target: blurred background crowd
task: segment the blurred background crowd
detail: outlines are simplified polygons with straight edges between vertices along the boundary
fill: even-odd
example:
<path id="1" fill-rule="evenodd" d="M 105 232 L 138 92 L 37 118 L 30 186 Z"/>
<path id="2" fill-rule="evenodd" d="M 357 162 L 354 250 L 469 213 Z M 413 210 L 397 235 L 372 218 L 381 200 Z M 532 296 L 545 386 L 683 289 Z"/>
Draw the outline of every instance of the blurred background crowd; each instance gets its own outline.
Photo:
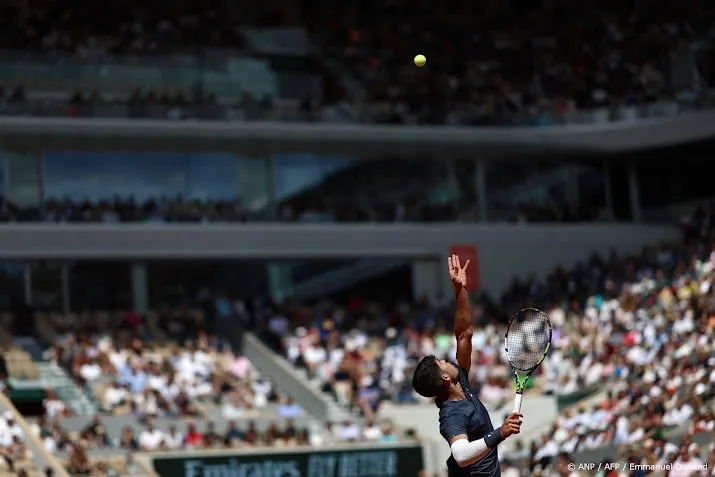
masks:
<path id="1" fill-rule="evenodd" d="M 363 300 L 357 294 L 345 301 L 326 299 L 315 302 L 274 305 L 215 297 L 204 309 L 165 309 L 142 314 L 130 311 L 34 314 L 35 332 L 42 342 L 52 344 L 42 355 L 47 362 L 68 372 L 74 386 L 98 404 L 98 413 L 92 418 L 76 418 L 77 407 L 48 391 L 41 415 L 31 424 L 46 450 L 66 457 L 69 471 L 78 474 L 112 468 L 121 473 L 133 465 L 131 459 L 105 460 L 103 452 L 262 446 L 321 446 L 348 442 L 395 442 L 416 437 L 413 429 L 396 429 L 380 408 L 386 402 L 408 405 L 422 400 L 410 388 L 412 368 L 426 353 L 454 360 L 455 341 L 451 331 L 452 303 L 446 296 L 441 303 Z M 713 449 L 690 441 L 688 436 L 714 432 L 715 316 L 715 251 L 699 238 L 650 247 L 633 256 L 592 257 L 570 270 L 558 269 L 543 281 L 516 281 L 499 301 L 488 296 L 474 296 L 473 366 L 470 379 L 485 405 L 496 411 L 512 399 L 512 381 L 502 347 L 504 318 L 525 305 L 546 309 L 554 326 L 553 350 L 542 367 L 534 392 L 562 396 L 588 389 L 609 387 L 599 397 L 567 407 L 548 431 L 501 454 L 506 466 L 524 459 L 533 475 L 560 467 L 564 455 L 609 445 L 626 446 L 635 462 L 678 462 L 696 460 L 713 463 Z M 312 424 L 305 410 L 226 341 L 213 333 L 207 317 L 226 305 L 226 313 L 256 333 L 315 387 L 357 417 L 358 421 L 326 422 L 320 428 Z M 7 414 L 5 453 L 9 466 L 23 456 L 22 433 Z M 6 331 L 11 331 L 14 317 L 4 316 Z M 672 435 L 686 435 L 680 446 L 671 440 Z"/>
<path id="2" fill-rule="evenodd" d="M 568 122 L 633 118 L 645 114 L 674 114 L 681 108 L 701 107 L 711 101 L 707 92 L 712 80 L 711 5 L 703 1 L 674 4 L 655 0 L 621 3 L 592 0 L 578 3 L 552 0 L 525 5 L 515 2 L 452 3 L 438 6 L 397 1 L 385 3 L 271 2 L 245 9 L 226 2 L 208 5 L 193 0 L 171 5 L 113 4 L 96 7 L 67 7 L 43 0 L 14 1 L 3 7 L 4 34 L 0 46 L 8 52 L 0 61 L 0 82 L 10 89 L 0 95 L 8 113 L 80 116 L 112 116 L 220 119 L 285 119 L 403 123 L 457 123 L 475 125 L 547 125 Z M 53 79 L 36 74 L 54 63 L 57 68 L 77 68 L 73 82 L 55 83 L 54 92 L 46 84 Z M 416 69 L 410 62 L 417 49 L 428 57 L 428 68 Z M 103 74 L 115 72 L 136 82 L 119 89 L 117 79 L 107 79 Z M 36 72 L 31 81 L 21 75 L 23 69 Z M 242 81 L 232 83 L 231 75 L 239 75 Z M 159 79 L 174 74 L 169 82 Z"/>

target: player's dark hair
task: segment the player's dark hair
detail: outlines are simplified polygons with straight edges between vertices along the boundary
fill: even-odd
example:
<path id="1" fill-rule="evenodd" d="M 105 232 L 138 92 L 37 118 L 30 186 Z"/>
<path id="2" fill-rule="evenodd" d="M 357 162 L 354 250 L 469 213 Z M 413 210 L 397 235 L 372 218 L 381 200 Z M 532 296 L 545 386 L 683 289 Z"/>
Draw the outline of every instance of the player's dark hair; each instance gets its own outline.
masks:
<path id="1" fill-rule="evenodd" d="M 413 375 L 412 384 L 415 391 L 423 397 L 432 398 L 439 396 L 444 391 L 444 387 L 442 383 L 442 371 L 438 364 L 435 355 L 430 355 L 423 358 L 418 364 Z"/>

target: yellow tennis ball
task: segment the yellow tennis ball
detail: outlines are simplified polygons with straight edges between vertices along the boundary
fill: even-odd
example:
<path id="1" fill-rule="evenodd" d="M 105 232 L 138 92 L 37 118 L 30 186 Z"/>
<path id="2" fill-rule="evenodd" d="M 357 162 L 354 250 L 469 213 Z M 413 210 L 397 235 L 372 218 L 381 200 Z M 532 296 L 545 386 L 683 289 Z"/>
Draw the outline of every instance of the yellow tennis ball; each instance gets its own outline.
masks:
<path id="1" fill-rule="evenodd" d="M 424 55 L 420 54 L 416 56 L 415 55 L 414 61 L 415 65 L 419 67 L 423 67 L 426 63 L 426 58 Z"/>

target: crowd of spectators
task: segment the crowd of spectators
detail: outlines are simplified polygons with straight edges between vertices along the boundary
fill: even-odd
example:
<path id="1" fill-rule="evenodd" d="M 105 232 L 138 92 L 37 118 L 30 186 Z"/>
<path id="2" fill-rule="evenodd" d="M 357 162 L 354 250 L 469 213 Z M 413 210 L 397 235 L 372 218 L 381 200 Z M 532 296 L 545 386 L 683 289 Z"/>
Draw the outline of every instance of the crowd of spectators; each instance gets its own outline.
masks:
<path id="1" fill-rule="evenodd" d="M 79 432 L 69 432 L 62 427 L 61 421 L 57 420 L 49 421 L 43 417 L 33 426 L 35 431 L 41 438 L 45 449 L 50 452 L 67 452 L 70 456 L 75 447 L 84 452 L 105 449 L 116 449 L 129 452 L 142 451 L 242 448 L 254 446 L 270 446 L 289 447 L 310 444 L 316 442 L 306 429 L 297 427 L 295 423 L 289 420 L 284 427 L 273 423 L 266 429 L 258 429 L 252 421 L 230 420 L 225 428 L 218 429 L 213 421 L 207 421 L 201 430 L 198 424 L 190 421 L 183 432 L 173 425 L 164 430 L 159 429 L 151 419 L 147 419 L 142 430 L 136 434 L 133 427 L 125 426 L 118 436 L 109 436 L 102 423 L 102 418 L 97 416 Z"/>
<path id="2" fill-rule="evenodd" d="M 139 202 L 131 198 L 94 201 L 49 200 L 45 203 L 43 211 L 22 209 L 0 196 L 0 223 L 4 222 L 99 223 L 217 223 L 271 221 L 312 223 L 321 222 L 334 223 L 379 222 L 383 223 L 404 222 L 442 222 L 455 221 L 470 223 L 478 221 L 478 215 L 473 205 L 461 207 L 455 204 L 431 204 L 425 201 L 375 199 L 360 206 L 341 201 L 333 201 L 325 197 L 319 200 L 301 198 L 291 199 L 276 207 L 276 211 L 266 209 L 261 211 L 249 210 L 241 200 L 229 201 L 193 200 L 160 198 Z M 613 218 L 603 210 L 582 208 L 574 204 L 560 204 L 553 202 L 548 204 L 532 203 L 516 204 L 511 212 L 501 211 L 496 220 L 519 223 L 609 221 Z"/>
<path id="3" fill-rule="evenodd" d="M 262 101 L 258 101 L 247 95 L 235 98 L 225 103 L 219 103 L 215 94 L 196 87 L 186 91 L 165 89 L 158 91 L 150 89 L 144 90 L 137 88 L 126 94 L 107 95 L 98 90 L 87 92 L 78 90 L 63 98 L 62 92 L 28 92 L 20 84 L 8 92 L 0 84 L 0 115 L 8 115 L 58 117 L 88 117 L 158 119 L 181 120 L 192 119 L 213 120 L 270 119 L 279 120 L 288 113 L 298 111 L 298 106 L 276 109 L 271 97 L 265 97 Z"/>
<path id="4" fill-rule="evenodd" d="M 223 408 L 223 412 L 236 418 L 243 412 L 250 416 L 255 408 L 262 408 L 278 399 L 275 389 L 254 370 L 246 358 L 233 352 L 230 345 L 202 331 L 203 313 L 199 310 L 189 311 L 167 311 L 160 313 L 149 313 L 144 316 L 131 312 L 116 314 L 98 313 L 87 316 L 53 314 L 36 317 L 36 324 L 46 338 L 53 335 L 54 346 L 47 353 L 47 359 L 71 371 L 77 384 L 97 394 L 104 411 L 115 415 L 131 415 L 143 420 L 160 417 L 195 417 L 200 415 L 200 401 L 209 401 Z M 118 331 L 109 335 L 103 326 L 118 326 Z"/>
<path id="5" fill-rule="evenodd" d="M 610 109 L 664 102 L 699 105 L 704 99 L 712 63 L 710 54 L 691 55 L 691 45 L 709 43 L 712 6 L 702 1 L 675 4 L 654 0 L 633 4 L 592 0 L 576 3 L 559 0 L 524 5 L 513 1 L 479 3 L 462 2 L 418 8 L 404 0 L 388 2 L 288 2 L 284 5 L 257 6 L 239 11 L 229 2 L 207 5 L 191 1 L 165 8 L 138 3 L 77 9 L 46 1 L 25 0 L 3 7 L 1 48 L 77 54 L 90 59 L 113 54 L 157 54 L 188 53 L 207 48 L 239 53 L 244 51 L 244 40 L 239 27 L 305 25 L 327 55 L 340 62 L 368 93 L 359 104 L 337 97 L 338 104 L 326 105 L 333 113 L 313 115 L 312 99 L 306 99 L 297 118 L 312 120 L 335 118 L 395 123 L 531 124 L 542 125 L 578 120 L 578 110 L 599 108 Z M 227 119 L 244 117 L 245 105 L 219 106 L 215 97 L 191 98 L 188 91 L 138 94 L 120 101 L 129 116 L 148 117 Z M 64 108 L 64 114 L 94 116 L 98 105 L 118 102 L 101 98 L 99 93 L 78 92 Z M 417 50 L 427 54 L 428 67 L 417 68 L 409 62 Z M 269 98 L 257 111 L 275 111 Z M 336 114 L 341 109 L 351 110 L 350 114 Z M 90 27 L 85 18 L 94 18 Z"/>
<path id="6" fill-rule="evenodd" d="M 91 396 L 96 396 L 101 411 L 82 430 L 68 431 L 63 424 L 63 418 L 72 417 L 71 407 L 48 390 L 43 404 L 45 413 L 31 426 L 47 451 L 67 458 L 66 466 L 72 474 L 90 474 L 104 477 L 113 476 L 122 468 L 132 465 L 131 453 L 145 451 L 226 448 L 244 448 L 254 446 L 288 447 L 304 445 L 322 446 L 353 442 L 392 442 L 413 436 L 399 432 L 387 421 L 372 421 L 362 427 L 348 420 L 338 423 L 326 422 L 323 429 L 315 430 L 307 426 L 309 416 L 289 397 L 283 394 L 254 368 L 246 357 L 234 352 L 228 343 L 203 330 L 208 324 L 201 310 L 166 309 L 141 315 L 130 311 L 71 314 L 37 312 L 34 318 L 38 336 L 55 344 L 44 353 L 47 360 L 69 371 L 77 386 Z M 119 434 L 113 436 L 104 421 L 118 416 L 128 420 Z M 154 423 L 157 419 L 175 419 L 189 420 L 184 430 L 177 425 L 161 428 Z M 120 464 L 113 464 L 94 451 L 123 454 Z"/>
<path id="7" fill-rule="evenodd" d="M 412 2 L 398 0 L 390 2 L 369 2 L 313 3 L 307 21 L 314 31 L 319 31 L 329 52 L 366 86 L 370 100 L 385 103 L 383 120 L 389 122 L 443 122 L 461 115 L 474 124 L 547 124 L 567 121 L 577 110 L 640 104 L 671 98 L 693 102 L 705 82 L 697 62 L 687 54 L 691 43 L 709 39 L 713 5 L 700 2 L 677 5 L 655 0 L 635 4 L 594 0 L 578 3 L 556 0 L 526 4 L 515 2 L 454 2 L 417 8 Z M 428 63 L 426 68 L 415 68 L 409 60 L 418 52 L 425 53 Z"/>
<path id="8" fill-rule="evenodd" d="M 512 396 L 510 375 L 503 349 L 503 321 L 513 312 L 525 306 L 536 306 L 546 310 L 554 326 L 553 349 L 542 367 L 542 377 L 537 380 L 547 394 L 568 395 L 584 389 L 596 389 L 609 382 L 628 384 L 625 390 L 610 394 L 603 402 L 593 407 L 567 410 L 552 429 L 525 451 L 524 457 L 531 457 L 532 469 L 552 463 L 562 451 L 570 453 L 607 445 L 634 444 L 645 441 L 665 459 L 673 449 L 666 439 L 680 429 L 688 435 L 715 430 L 714 405 L 715 394 L 715 290 L 715 253 L 709 244 L 712 236 L 708 218 L 700 218 L 695 241 L 648 248 L 635 257 L 595 257 L 571 270 L 558 269 L 544 281 L 516 280 L 501 302 L 477 301 L 472 309 L 475 322 L 473 364 L 470 377 L 486 405 L 497 408 Z M 311 308 L 299 306 L 287 307 L 268 319 L 266 332 L 267 340 L 293 364 L 303 369 L 339 401 L 371 418 L 385 399 L 407 402 L 417 399 L 409 385 L 411 371 L 422 355 L 454 359 L 456 345 L 449 326 L 453 314 L 447 303 L 367 303 L 355 298 L 343 306 L 325 302 Z"/>
<path id="9" fill-rule="evenodd" d="M 152 425 L 154 417 L 200 417 L 202 402 L 221 406 L 222 417 L 229 421 L 251 419 L 270 401 L 277 401 L 280 418 L 293 419 L 301 410 L 251 371 L 250 363 L 216 338 L 201 331 L 199 315 L 179 310 L 141 316 L 132 312 L 79 317 L 54 314 L 35 318 L 40 334 L 57 345 L 48 352 L 47 358 L 71 370 L 78 384 L 99 394 L 106 413 L 136 416 L 146 429 L 136 437 L 130 428 L 121 436 L 106 436 L 100 420 L 77 436 L 69 436 L 54 419 L 66 413 L 66 407 L 50 393 L 46 402 L 46 417 L 37 427 L 48 448 L 71 449 L 77 463 L 86 449 L 111 446 L 127 449 L 168 447 L 246 445 L 261 443 L 292 445 L 363 440 L 388 442 L 398 437 L 394 430 L 374 422 L 382 401 L 412 402 L 417 398 L 409 386 L 411 368 L 426 353 L 453 359 L 456 349 L 450 326 L 453 312 L 447 296 L 437 302 L 368 302 L 355 297 L 343 305 L 327 301 L 311 305 L 287 304 L 277 309 L 236 307 L 235 313 L 259 329 L 266 342 L 314 379 L 340 403 L 364 415 L 368 426 L 361 429 L 354 423 L 331 424 L 315 435 L 290 424 L 255 433 L 250 426 L 220 431 L 191 429 L 185 434 L 157 431 Z M 715 319 L 715 252 L 712 248 L 712 217 L 701 210 L 688 223 L 686 242 L 649 247 L 636 256 L 595 256 L 569 270 L 557 269 L 544 280 L 515 280 L 500 302 L 485 296 L 476 298 L 472 311 L 475 323 L 473 365 L 470 377 L 486 405 L 496 409 L 511 397 L 511 377 L 503 352 L 503 322 L 512 312 L 529 305 L 546 310 L 554 326 L 553 348 L 536 381 L 545 393 L 567 394 L 609 383 L 625 383 L 625 389 L 610 393 L 598 406 L 565 410 L 554 427 L 539 440 L 508 455 L 509 459 L 526 458 L 533 473 L 560 463 L 560 455 L 602 446 L 644 444 L 635 459 L 687 459 L 703 450 L 689 443 L 687 436 L 715 430 L 713 415 Z M 669 437 L 685 431 L 687 445 L 675 448 Z M 164 345 L 165 339 L 182 345 Z"/>
<path id="10" fill-rule="evenodd" d="M 24 433 L 22 429 L 15 420 L 14 414 L 9 411 L 5 411 L 0 417 L 0 455 L 3 459 L 8 471 L 20 473 L 25 471 L 24 467 L 17 465 L 18 461 L 24 461 L 30 456 L 29 452 L 24 441 Z"/>
<path id="11" fill-rule="evenodd" d="M 638 261 L 622 263 L 629 278 L 620 283 L 612 278 L 606 283 L 607 294 L 590 298 L 582 315 L 568 316 L 551 311 L 552 320 L 561 321 L 577 332 L 574 353 L 578 360 L 568 359 L 568 349 L 557 345 L 549 367 L 572 368 L 558 385 L 561 390 L 574 391 L 583 386 L 611 379 L 627 380 L 630 384 L 627 390 L 608 396 L 603 402 L 591 409 L 582 408 L 574 412 L 567 411 L 548 435 L 544 435 L 541 442 L 534 445 L 533 464 L 548 462 L 562 452 L 569 452 L 612 444 L 636 445 L 645 442 L 645 449 L 657 451 L 660 458 L 667 459 L 671 452 L 680 452 L 666 440 L 675 427 L 687 433 L 712 432 L 715 427 L 713 408 L 715 369 L 713 346 L 715 334 L 715 296 L 712 287 L 715 276 L 715 253 L 708 248 L 701 255 L 670 249 L 657 249 Z M 684 455 L 700 449 L 693 447 L 680 451 Z"/>
<path id="12" fill-rule="evenodd" d="M 615 464 L 608 461 L 594 462 L 602 470 L 574 470 L 570 468 L 572 463 L 571 456 L 567 453 L 562 453 L 553 459 L 553 464 L 544 468 L 540 465 L 532 466 L 533 470 L 528 471 L 510 461 L 505 461 L 501 463 L 502 474 L 508 477 L 583 477 L 587 476 L 606 477 L 624 477 L 628 476 L 639 477 L 651 476 L 656 477 L 705 477 L 712 474 L 711 470 L 715 460 L 715 443 L 702 446 L 693 443 L 689 435 L 683 439 L 681 446 L 656 444 L 652 439 L 646 439 L 642 445 L 642 449 L 628 452 L 623 457 L 618 463 L 618 469 Z"/>
<path id="13" fill-rule="evenodd" d="M 135 0 L 94 5 L 81 6 L 59 5 L 49 0 L 21 0 L 3 4 L 0 10 L 0 27 L 4 33 L 0 36 L 0 48 L 8 50 L 67 53 L 77 54 L 87 58 L 95 58 L 110 54 L 149 54 L 185 52 L 195 48 L 230 48 L 240 52 L 243 46 L 243 38 L 237 28 L 253 17 L 241 9 L 231 8 L 230 2 L 221 2 L 216 5 L 207 5 L 202 2 L 191 0 L 175 4 L 150 4 Z M 256 6 L 253 11 L 262 10 Z"/>

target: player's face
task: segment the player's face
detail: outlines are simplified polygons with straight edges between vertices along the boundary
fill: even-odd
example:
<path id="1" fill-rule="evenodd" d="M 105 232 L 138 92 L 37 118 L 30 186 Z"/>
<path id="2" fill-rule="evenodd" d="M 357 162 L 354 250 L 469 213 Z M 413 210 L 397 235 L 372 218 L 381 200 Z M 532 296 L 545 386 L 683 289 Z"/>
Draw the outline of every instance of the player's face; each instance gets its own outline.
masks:
<path id="1" fill-rule="evenodd" d="M 443 376 L 447 376 L 450 381 L 456 382 L 458 378 L 458 370 L 455 365 L 448 361 L 444 360 L 437 360 L 437 362 L 441 370 L 442 370 Z"/>

